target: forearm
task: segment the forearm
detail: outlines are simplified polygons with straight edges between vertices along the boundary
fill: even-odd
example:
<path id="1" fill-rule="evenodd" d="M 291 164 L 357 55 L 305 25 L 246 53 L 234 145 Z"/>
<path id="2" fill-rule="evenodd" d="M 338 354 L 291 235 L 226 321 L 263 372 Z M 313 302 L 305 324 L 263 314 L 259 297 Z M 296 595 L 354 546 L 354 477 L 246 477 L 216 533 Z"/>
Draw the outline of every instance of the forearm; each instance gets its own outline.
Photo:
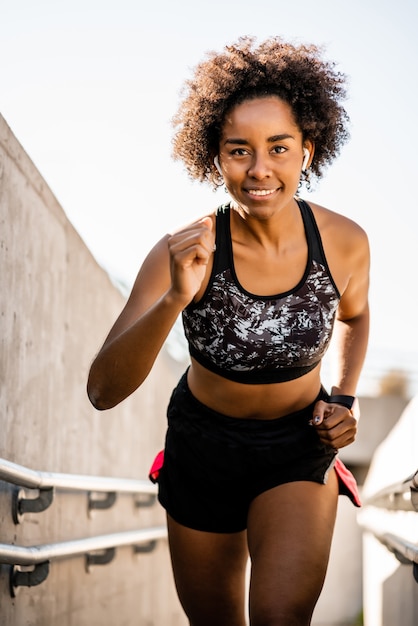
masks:
<path id="1" fill-rule="evenodd" d="M 342 394 L 355 396 L 359 378 L 362 370 L 367 350 L 369 331 L 369 312 L 368 307 L 363 313 L 351 319 L 345 320 L 336 320 L 336 326 L 334 332 L 334 337 L 336 357 L 334 371 L 334 382 L 331 392 L 333 394 Z"/>
<path id="2" fill-rule="evenodd" d="M 367 308 L 362 314 L 349 319 L 337 319 L 333 337 L 336 350 L 336 367 L 333 372 L 335 383 L 331 389 L 331 402 L 322 400 L 316 403 L 314 410 L 313 424 L 316 428 L 321 441 L 337 449 L 350 445 L 355 439 L 357 431 L 357 424 L 360 414 L 358 403 L 351 404 L 353 398 L 341 398 L 337 396 L 356 396 L 356 389 L 363 365 L 367 349 L 369 326 L 369 313 Z"/>
<path id="3" fill-rule="evenodd" d="M 87 387 L 88 396 L 93 405 L 100 410 L 112 408 L 133 393 L 146 379 L 165 341 L 181 310 L 180 306 L 167 293 L 125 330 L 114 337 L 107 340 L 93 362 L 90 370 Z"/>

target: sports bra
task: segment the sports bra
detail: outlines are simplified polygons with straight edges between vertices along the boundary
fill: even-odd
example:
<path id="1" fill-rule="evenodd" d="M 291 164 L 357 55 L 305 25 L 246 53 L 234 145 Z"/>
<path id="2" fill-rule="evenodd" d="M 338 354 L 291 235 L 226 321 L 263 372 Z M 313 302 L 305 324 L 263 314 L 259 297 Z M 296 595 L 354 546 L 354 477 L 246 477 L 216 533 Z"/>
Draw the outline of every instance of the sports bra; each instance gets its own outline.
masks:
<path id="1" fill-rule="evenodd" d="M 326 260 L 319 231 L 311 207 L 304 201 L 298 199 L 308 246 L 308 258 L 304 274 L 299 283 L 292 289 L 284 293 L 270 296 L 261 296 L 250 293 L 241 286 L 235 273 L 230 226 L 230 204 L 222 205 L 216 211 L 216 246 L 210 280 L 201 299 L 188 305 L 182 313 L 183 325 L 191 356 L 199 363 L 209 370 L 233 381 L 249 384 L 260 384 L 282 382 L 298 378 L 315 368 L 327 350 L 331 337 L 340 295 L 332 277 Z"/>

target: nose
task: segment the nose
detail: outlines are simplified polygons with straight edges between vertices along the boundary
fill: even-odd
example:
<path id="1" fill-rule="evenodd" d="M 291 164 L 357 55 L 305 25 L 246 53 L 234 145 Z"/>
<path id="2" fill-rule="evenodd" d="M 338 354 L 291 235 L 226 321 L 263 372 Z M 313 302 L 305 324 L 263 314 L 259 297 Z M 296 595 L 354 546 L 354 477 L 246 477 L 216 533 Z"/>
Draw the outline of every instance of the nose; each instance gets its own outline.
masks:
<path id="1" fill-rule="evenodd" d="M 261 180 L 271 175 L 271 170 L 268 156 L 263 154 L 257 153 L 253 155 L 248 171 L 248 175 L 254 179 Z"/>

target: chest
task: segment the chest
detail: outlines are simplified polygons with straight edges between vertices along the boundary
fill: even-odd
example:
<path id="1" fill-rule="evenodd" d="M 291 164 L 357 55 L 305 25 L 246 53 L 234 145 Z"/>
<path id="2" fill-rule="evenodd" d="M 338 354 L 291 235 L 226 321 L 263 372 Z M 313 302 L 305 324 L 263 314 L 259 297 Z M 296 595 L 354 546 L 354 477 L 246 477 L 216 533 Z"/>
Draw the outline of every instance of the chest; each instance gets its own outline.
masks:
<path id="1" fill-rule="evenodd" d="M 301 281 L 306 271 L 308 262 L 308 246 L 303 240 L 300 244 L 287 247 L 279 251 L 247 251 L 241 246 L 233 246 L 233 256 L 232 273 L 236 281 L 245 292 L 265 297 L 277 294 L 287 293 L 295 288 Z"/>

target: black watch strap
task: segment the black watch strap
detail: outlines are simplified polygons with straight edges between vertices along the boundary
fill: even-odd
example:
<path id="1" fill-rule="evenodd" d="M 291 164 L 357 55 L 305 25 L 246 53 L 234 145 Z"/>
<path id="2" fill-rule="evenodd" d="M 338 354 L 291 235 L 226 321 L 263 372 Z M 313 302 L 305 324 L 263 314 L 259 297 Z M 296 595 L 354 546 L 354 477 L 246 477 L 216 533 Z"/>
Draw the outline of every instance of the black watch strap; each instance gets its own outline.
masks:
<path id="1" fill-rule="evenodd" d="M 345 407 L 350 410 L 354 404 L 355 398 L 354 396 L 346 395 L 332 395 L 324 401 L 328 403 L 334 403 L 339 404 Z"/>

